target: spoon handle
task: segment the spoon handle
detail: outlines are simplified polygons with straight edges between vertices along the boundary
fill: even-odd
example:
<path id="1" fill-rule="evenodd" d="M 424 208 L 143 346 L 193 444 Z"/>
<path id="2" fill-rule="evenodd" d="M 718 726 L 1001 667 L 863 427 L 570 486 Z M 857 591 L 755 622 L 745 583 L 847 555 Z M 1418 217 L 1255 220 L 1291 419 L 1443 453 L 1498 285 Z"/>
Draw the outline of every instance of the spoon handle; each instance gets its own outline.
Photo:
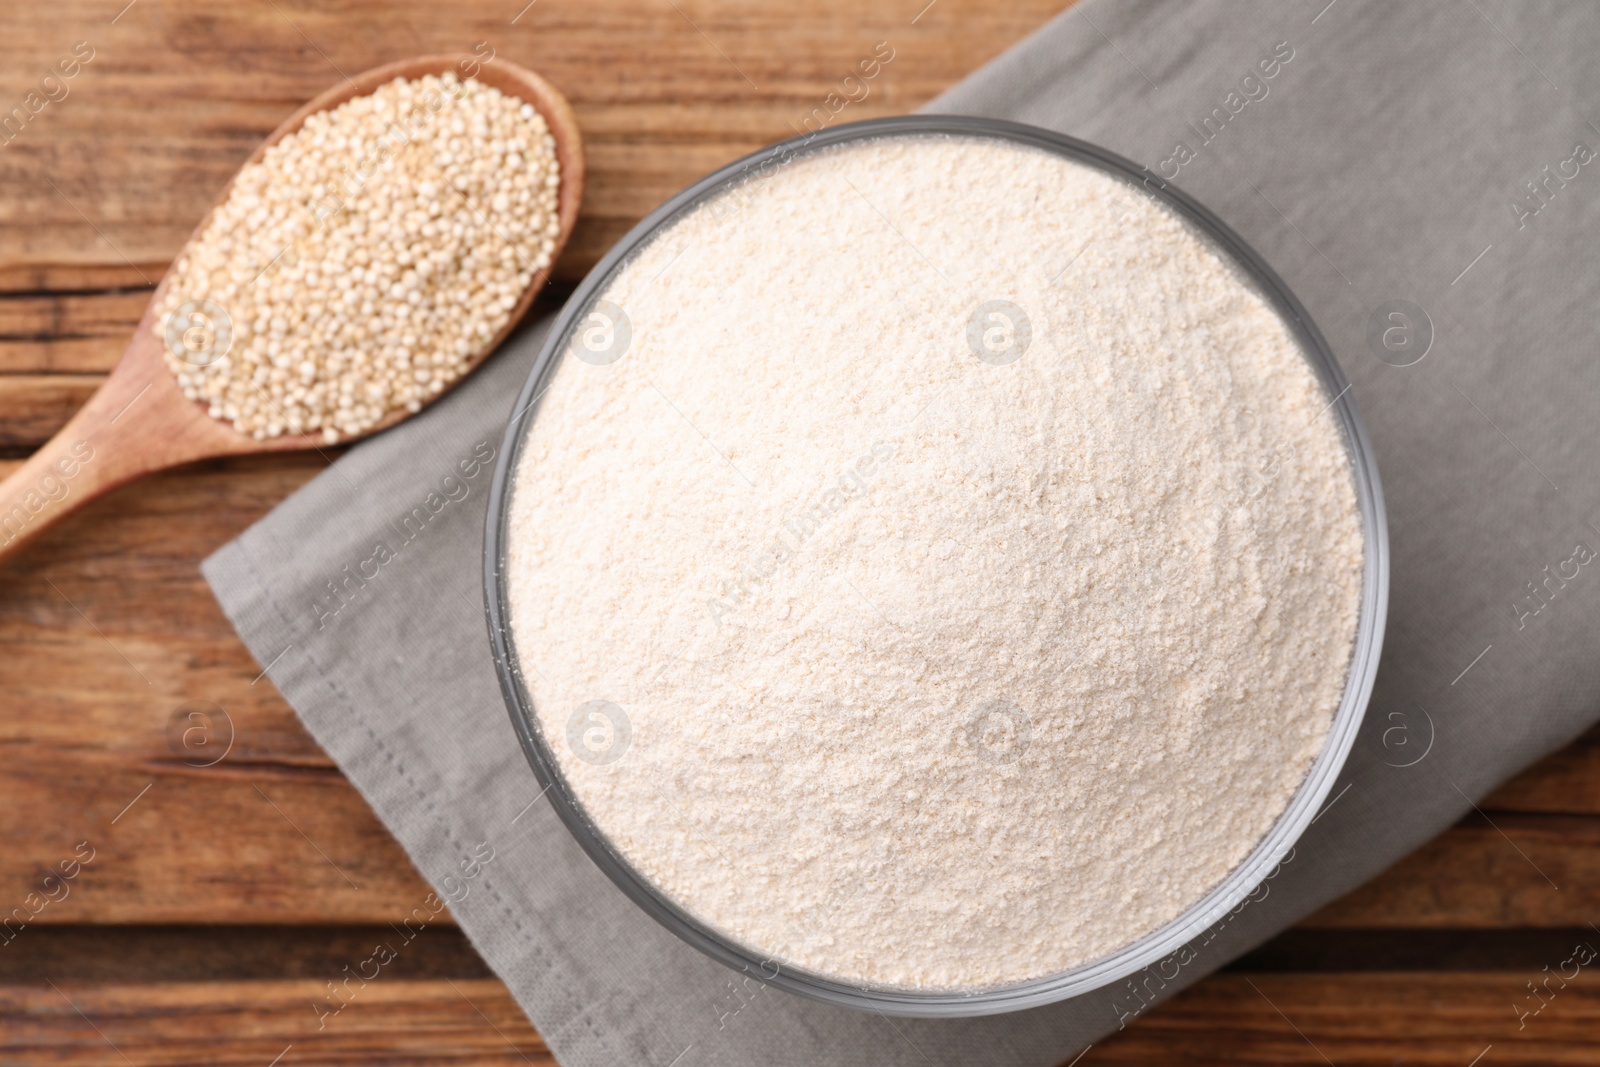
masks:
<path id="1" fill-rule="evenodd" d="M 195 416 L 205 416 L 183 397 L 161 359 L 158 340 L 144 327 L 136 331 L 128 350 L 99 389 L 55 435 L 0 484 L 0 560 L 82 504 L 141 475 L 218 452 L 213 435 L 193 433 Z"/>

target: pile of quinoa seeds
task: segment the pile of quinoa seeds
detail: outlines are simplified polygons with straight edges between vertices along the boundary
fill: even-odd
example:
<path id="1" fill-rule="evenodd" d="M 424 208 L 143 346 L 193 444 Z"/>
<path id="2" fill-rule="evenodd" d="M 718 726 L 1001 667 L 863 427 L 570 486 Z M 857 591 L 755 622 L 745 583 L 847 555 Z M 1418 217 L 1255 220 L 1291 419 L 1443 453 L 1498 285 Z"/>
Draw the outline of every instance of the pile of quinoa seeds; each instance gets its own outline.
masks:
<path id="1" fill-rule="evenodd" d="M 257 439 L 318 431 L 327 443 L 365 431 L 398 409 L 412 412 L 452 383 L 503 325 L 534 275 L 549 266 L 558 232 L 557 194 L 560 179 L 553 138 L 542 116 L 528 103 L 453 73 L 394 82 L 311 117 L 237 174 L 229 196 L 175 263 L 159 309 L 166 359 L 185 395 L 206 405 L 210 415 Z"/>
<path id="2" fill-rule="evenodd" d="M 510 629 L 539 726 L 573 795 L 620 854 L 665 895 L 758 958 L 860 986 L 966 992 L 1054 974 L 1111 954 L 1181 915 L 1241 864 L 1280 818 L 1322 748 L 1345 689 L 1357 626 L 1364 553 L 1355 484 L 1337 413 L 1286 323 L 1245 278 L 1164 204 L 1102 171 L 998 138 L 913 135 L 864 140 L 801 155 L 676 218 L 612 277 L 575 333 L 534 414 L 513 479 L 506 568 Z"/>

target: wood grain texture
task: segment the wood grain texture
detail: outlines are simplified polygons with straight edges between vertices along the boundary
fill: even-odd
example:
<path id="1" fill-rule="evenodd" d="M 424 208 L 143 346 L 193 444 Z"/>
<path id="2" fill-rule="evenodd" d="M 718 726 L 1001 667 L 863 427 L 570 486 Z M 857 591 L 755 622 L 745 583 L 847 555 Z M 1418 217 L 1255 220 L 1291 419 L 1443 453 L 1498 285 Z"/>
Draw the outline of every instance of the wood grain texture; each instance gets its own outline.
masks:
<path id="1" fill-rule="evenodd" d="M 321 470 L 327 460 L 314 454 L 207 461 L 118 490 L 48 531 L 0 570 L 0 911 L 18 905 L 81 840 L 97 850 L 68 897 L 41 910 L 0 971 L 0 1060 L 9 1063 L 269 1063 L 292 1044 L 281 1063 L 553 1063 L 501 985 L 468 966 L 456 931 L 371 986 L 321 1032 L 311 1005 L 347 948 L 428 892 L 400 849 L 301 726 L 229 628 L 197 572 L 199 561 Z M 0 116 L 23 101 L 44 70 L 87 40 L 95 57 L 0 150 L 0 476 L 58 429 L 116 361 L 158 280 L 204 210 L 267 130 L 346 73 L 427 51 L 469 51 L 479 42 L 549 78 L 572 101 L 588 145 L 586 205 L 557 279 L 572 283 L 645 212 L 704 172 L 796 130 L 856 61 L 886 40 L 896 57 L 839 121 L 911 111 L 1038 26 L 1069 0 L 777 4 L 752 0 L 455 1 L 261 0 L 232 4 L 170 0 L 71 0 L 0 6 Z M 1594 1063 L 1600 1012 L 1588 970 L 1520 1031 L 1512 1005 L 1562 941 L 1600 917 L 1600 730 L 1499 789 L 1474 814 L 1379 879 L 1091 1050 L 1078 1064 L 1430 1064 L 1507 1063 Z M 175 711 L 194 702 L 221 705 L 234 723 L 235 748 L 215 767 L 190 767 L 168 731 Z"/>
<path id="2" fill-rule="evenodd" d="M 151 295 L 147 288 L 100 289 L 83 292 L 0 293 L 0 375 L 51 374 L 103 374 L 109 371 L 138 322 Z M 15 418 L 29 414 L 29 406 L 19 397 L 8 395 L 0 404 L 0 432 L 12 432 Z M 50 424 L 41 424 L 26 439 L 29 445 L 39 443 L 38 432 Z"/>
<path id="3" fill-rule="evenodd" d="M 1600 1032 L 1600 978 L 1587 972 L 1551 996 L 1542 1011 L 1519 1021 L 1515 1008 L 1532 1000 L 1524 985 L 1537 974 L 1517 971 L 1446 975 L 1422 972 L 1338 975 L 1224 974 L 1208 979 L 1089 1051 L 1079 1067 L 1112 1067 L 1116 1065 L 1291 1065 L 1357 1067 L 1399 1064 L 1466 1067 L 1470 1064 L 1594 1064 L 1596 1032 Z"/>
<path id="4" fill-rule="evenodd" d="M 0 375 L 0 442 L 0 448 L 24 450 L 30 452 L 61 429 L 84 404 L 106 378 L 100 374 L 72 374 L 42 372 Z"/>
<path id="5" fill-rule="evenodd" d="M 66 900 L 40 914 L 39 922 L 278 921 L 390 920 L 409 911 L 428 892 L 397 845 L 303 729 L 231 631 L 196 567 L 204 553 L 256 519 L 327 464 L 311 454 L 218 461 L 136 483 L 45 534 L 26 554 L 33 565 L 9 570 L 0 596 L 0 639 L 27 654 L 0 657 L 0 690 L 14 695 L 20 714 L 0 717 L 0 746 L 12 756 L 0 781 L 11 802 L 0 806 L 0 835 L 12 845 L 0 876 L 0 900 L 20 900 L 81 839 L 99 851 Z M 234 747 L 220 763 L 200 768 L 168 727 L 179 709 L 195 701 L 223 706 L 233 723 Z M 128 813 L 111 822 L 148 785 L 149 790 Z"/>
<path id="6" fill-rule="evenodd" d="M 262 1067 L 275 1062 L 289 1065 L 422 1063 L 548 1067 L 556 1063 L 503 986 L 494 980 L 385 981 L 382 974 L 356 991 L 337 1015 L 320 1014 L 314 1006 L 331 1003 L 324 983 L 312 980 L 83 986 L 77 983 L 0 987 L 0 1057 L 7 1063 L 174 1065 Z"/>
<path id="7" fill-rule="evenodd" d="M 0 1055 L 7 1063 L 265 1065 L 281 1054 L 292 1065 L 422 1063 L 547 1065 L 555 1062 L 499 982 L 487 979 L 414 980 L 381 975 L 357 991 L 338 1015 L 323 1017 L 315 1006 L 333 1003 L 324 983 L 312 979 L 194 983 L 95 984 L 66 981 L 52 985 L 0 986 Z M 1524 971 L 1489 971 L 1466 974 L 1415 972 L 1298 975 L 1233 973 L 1213 977 L 1092 1047 L 1076 1063 L 1078 1067 L 1258 1065 L 1466 1067 L 1471 1064 L 1592 1065 L 1600 1018 L 1600 981 L 1586 972 L 1563 988 L 1553 985 L 1538 1014 L 1531 1015 Z M 885 1025 L 885 1042 L 901 1040 Z"/>

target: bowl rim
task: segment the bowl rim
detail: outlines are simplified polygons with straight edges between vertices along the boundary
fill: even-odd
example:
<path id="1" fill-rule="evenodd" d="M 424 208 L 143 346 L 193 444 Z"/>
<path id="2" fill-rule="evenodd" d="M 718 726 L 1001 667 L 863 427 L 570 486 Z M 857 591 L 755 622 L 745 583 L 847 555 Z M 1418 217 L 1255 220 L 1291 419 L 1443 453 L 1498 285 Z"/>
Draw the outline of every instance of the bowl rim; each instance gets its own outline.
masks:
<path id="1" fill-rule="evenodd" d="M 1385 506 L 1371 444 L 1330 346 L 1300 301 L 1258 253 L 1209 209 L 1145 167 L 1081 139 L 1020 123 L 964 116 L 919 114 L 841 124 L 769 145 L 699 179 L 648 214 L 605 254 L 566 301 L 547 333 L 509 419 L 490 486 L 484 545 L 485 604 L 491 649 L 508 712 L 526 758 L 556 813 L 593 862 L 642 910 L 685 942 L 736 971 L 793 993 L 840 1006 L 907 1017 L 974 1017 L 1039 1007 L 1090 992 L 1166 959 L 1242 904 L 1278 867 L 1320 812 L 1354 743 L 1370 698 L 1383 642 L 1389 585 L 1389 555 Z M 1363 526 L 1364 552 L 1360 608 L 1346 687 L 1321 750 L 1285 809 L 1253 850 L 1207 893 L 1162 926 L 1107 955 L 1053 975 L 969 991 L 925 991 L 855 985 L 766 957 L 712 927 L 657 889 L 602 833 L 577 800 L 543 738 L 513 642 L 504 576 L 511 500 L 523 445 L 544 390 L 574 329 L 621 268 L 661 230 L 689 209 L 741 182 L 757 181 L 799 157 L 839 144 L 885 137 L 930 136 L 992 137 L 1042 149 L 1122 179 L 1174 210 L 1238 266 L 1290 327 L 1323 387 L 1342 429 Z"/>

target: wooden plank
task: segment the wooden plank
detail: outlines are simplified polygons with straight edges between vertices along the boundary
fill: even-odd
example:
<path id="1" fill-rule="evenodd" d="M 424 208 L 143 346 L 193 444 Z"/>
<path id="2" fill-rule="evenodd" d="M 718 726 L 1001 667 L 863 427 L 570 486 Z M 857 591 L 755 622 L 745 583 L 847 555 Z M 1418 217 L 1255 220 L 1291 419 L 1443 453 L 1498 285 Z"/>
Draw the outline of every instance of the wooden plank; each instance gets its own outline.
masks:
<path id="1" fill-rule="evenodd" d="M 8 297 L 44 294 L 50 296 L 70 293 L 96 294 L 133 291 L 151 292 L 169 264 L 165 260 L 141 266 L 117 259 L 111 262 L 27 262 L 0 260 L 0 295 Z M 0 248 L 4 248 L 6 230 L 0 229 Z"/>
<path id="2" fill-rule="evenodd" d="M 1538 972 L 1552 960 L 1565 959 L 1575 944 L 1591 942 L 1600 950 L 1600 931 L 1586 925 L 1568 928 L 1416 929 L 1314 929 L 1296 926 L 1223 967 L 1224 972 L 1261 973 L 1297 973 L 1434 971 L 1443 972 L 1494 971 Z"/>
<path id="3" fill-rule="evenodd" d="M 180 924 L 101 925 L 47 924 L 5 931 L 14 936 L 0 944 L 0 986 L 41 982 L 44 975 L 61 984 L 185 983 L 310 978 L 320 981 L 341 977 L 344 966 L 372 955 L 378 944 L 397 940 L 396 930 L 388 925 L 222 925 L 188 922 Z M 494 976 L 458 927 L 434 921 L 419 929 L 412 923 L 412 938 L 382 970 L 386 978 L 407 980 L 482 979 Z"/>
<path id="4" fill-rule="evenodd" d="M 0 899 L 12 908 L 84 839 L 97 851 L 65 900 L 42 911 L 37 922 L 270 921 L 390 921 L 408 912 L 429 892 L 394 841 L 307 734 L 238 641 L 197 571 L 199 560 L 326 465 L 314 454 L 221 461 L 145 480 L 96 503 L 47 536 L 0 578 L 0 640 L 19 653 L 0 657 L 0 688 L 14 713 L 0 718 L 0 747 L 9 757 L 0 775 L 0 838 L 8 842 L 7 860 L 0 868 Z M 235 741 L 226 759 L 210 767 L 192 767 L 171 722 L 193 701 L 222 706 L 231 719 Z"/>
<path id="5" fill-rule="evenodd" d="M 0 375 L 0 448 L 32 450 L 55 434 L 100 385 L 104 375 L 54 374 L 28 374 L 24 375 Z"/>
<path id="6" fill-rule="evenodd" d="M 1091 1049 L 1078 1067 L 1114 1067 L 1118 1065 L 1237 1065 L 1375 1067 L 1394 1064 L 1493 1067 L 1505 1064 L 1594 1064 L 1596 1032 L 1600 1032 L 1600 978 L 1588 967 L 1563 989 L 1554 980 L 1544 1009 L 1519 1023 L 1517 1010 L 1541 1003 L 1530 995 L 1524 983 L 1541 978 L 1538 970 L 1457 974 L 1422 973 L 1305 975 L 1223 974 L 1210 977 Z M 1554 971 L 1569 956 L 1565 954 L 1547 961 Z"/>
<path id="7" fill-rule="evenodd" d="M 259 1067 L 278 1062 L 290 1067 L 330 1064 L 433 1063 L 553 1067 L 553 1058 L 501 983 L 491 979 L 408 981 L 378 972 L 365 986 L 352 983 L 348 1002 L 335 1016 L 325 1014 L 336 1001 L 321 980 L 307 979 L 280 981 L 84 985 L 72 982 L 0 987 L 0 1058 L 8 1064 L 103 1065 L 111 1063 Z M 348 961 L 354 969 L 368 956 Z"/>
<path id="8" fill-rule="evenodd" d="M 147 288 L 64 292 L 0 293 L 0 375 L 20 373 L 106 373 L 119 358 L 151 295 Z M 0 401 L 0 410 L 8 419 L 15 414 L 14 400 Z"/>
<path id="9" fill-rule="evenodd" d="M 297 1065 L 410 1062 L 478 1064 L 555 1063 L 502 985 L 493 979 L 418 981 L 381 973 L 355 993 L 340 1014 L 320 1019 L 312 1004 L 329 1002 L 325 984 L 314 979 L 121 985 L 66 982 L 0 986 L 0 1055 L 13 1064 L 210 1064 L 261 1067 L 289 1049 L 281 1063 Z M 1539 973 L 1504 971 L 1457 973 L 1418 972 L 1298 975 L 1229 973 L 1210 977 L 1092 1047 L 1077 1063 L 1081 1067 L 1163 1064 L 1376 1067 L 1398 1063 L 1434 1067 L 1523 1063 L 1592 1065 L 1595 1034 L 1600 1028 L 1600 982 L 1587 968 L 1563 987 L 1553 979 L 1544 998 L 1535 1000 L 1525 985 Z"/>

